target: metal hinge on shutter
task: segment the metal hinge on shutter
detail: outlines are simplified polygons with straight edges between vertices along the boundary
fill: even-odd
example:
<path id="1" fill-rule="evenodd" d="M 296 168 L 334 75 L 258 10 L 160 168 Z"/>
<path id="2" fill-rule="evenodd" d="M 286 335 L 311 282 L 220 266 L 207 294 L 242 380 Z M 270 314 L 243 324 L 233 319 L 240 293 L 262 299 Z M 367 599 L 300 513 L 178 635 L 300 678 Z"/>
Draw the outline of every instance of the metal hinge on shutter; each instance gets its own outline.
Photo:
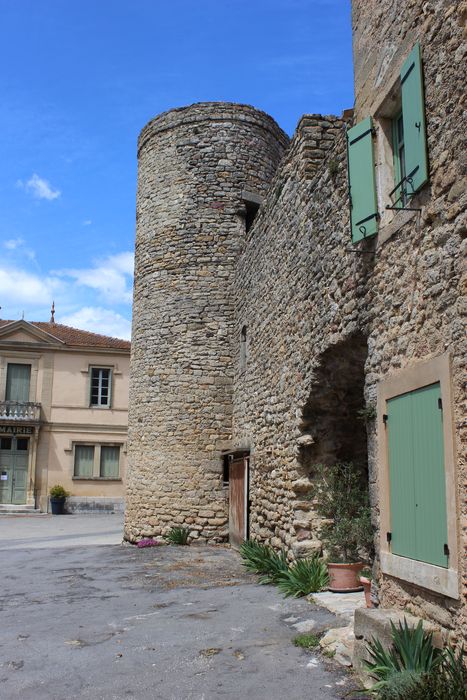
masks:
<path id="1" fill-rule="evenodd" d="M 438 407 L 441 411 L 442 409 L 443 411 L 442 398 L 438 398 Z"/>
<path id="2" fill-rule="evenodd" d="M 388 416 L 387 414 L 383 414 L 383 417 L 382 415 L 384 425 L 386 425 L 386 424 L 388 420 Z"/>
<path id="3" fill-rule="evenodd" d="M 390 543 L 392 540 L 392 532 L 387 532 L 386 535 L 387 542 Z"/>
<path id="4" fill-rule="evenodd" d="M 447 557 L 448 556 L 450 555 L 450 552 L 448 544 L 444 544 L 444 553 Z"/>

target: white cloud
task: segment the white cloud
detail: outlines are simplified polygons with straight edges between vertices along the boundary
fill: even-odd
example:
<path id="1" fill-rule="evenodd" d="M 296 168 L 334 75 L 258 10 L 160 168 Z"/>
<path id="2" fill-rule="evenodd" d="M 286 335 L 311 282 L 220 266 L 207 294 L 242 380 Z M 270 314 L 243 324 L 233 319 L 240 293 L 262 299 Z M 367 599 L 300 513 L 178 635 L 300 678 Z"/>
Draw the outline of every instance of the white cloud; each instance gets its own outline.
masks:
<path id="1" fill-rule="evenodd" d="M 92 220 L 88 219 L 87 219 L 83 221 L 83 226 L 88 226 L 92 224 Z"/>
<path id="2" fill-rule="evenodd" d="M 131 321 L 120 314 L 110 309 L 89 306 L 84 307 L 73 313 L 62 317 L 57 320 L 61 323 L 80 329 L 124 339 L 130 339 L 131 335 Z"/>
<path id="3" fill-rule="evenodd" d="M 59 189 L 53 189 L 49 182 L 46 179 L 39 177 L 35 172 L 25 184 L 22 180 L 17 180 L 17 186 L 32 194 L 36 199 L 45 199 L 51 201 L 60 197 L 61 193 Z"/>
<path id="4" fill-rule="evenodd" d="M 3 242 L 3 246 L 8 250 L 14 250 L 23 245 L 24 245 L 24 240 L 20 238 L 15 238 L 17 239 L 10 239 Z"/>
<path id="5" fill-rule="evenodd" d="M 7 250 L 12 252 L 17 251 L 30 260 L 35 260 L 35 252 L 30 248 L 28 248 L 23 238 L 16 238 L 14 239 L 10 239 L 3 242 L 3 247 Z"/>
<path id="6" fill-rule="evenodd" d="M 54 296 L 59 290 L 62 284 L 61 281 L 53 277 L 41 277 L 35 274 L 19 269 L 6 267 L 0 267 L 0 297 L 3 303 L 17 306 L 17 304 L 35 305 L 50 303 Z"/>
<path id="7" fill-rule="evenodd" d="M 107 302 L 131 304 L 132 300 L 132 280 L 134 260 L 133 252 L 125 252 L 110 256 L 101 261 L 91 268 L 59 270 L 56 274 L 62 277 L 68 277 L 74 279 L 78 285 L 90 288 L 98 292 Z"/>

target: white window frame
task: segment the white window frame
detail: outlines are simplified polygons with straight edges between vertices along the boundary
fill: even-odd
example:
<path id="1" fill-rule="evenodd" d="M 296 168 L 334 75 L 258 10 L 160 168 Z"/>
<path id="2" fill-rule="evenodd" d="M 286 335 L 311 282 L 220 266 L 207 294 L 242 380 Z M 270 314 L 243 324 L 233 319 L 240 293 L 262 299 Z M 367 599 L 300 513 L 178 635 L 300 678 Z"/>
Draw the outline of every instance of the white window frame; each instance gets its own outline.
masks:
<path id="1" fill-rule="evenodd" d="M 112 399 L 113 369 L 108 366 L 100 366 L 94 365 L 89 367 L 89 406 L 92 408 L 103 409 L 107 409 L 111 408 Z M 102 403 L 102 395 L 101 397 L 102 388 L 101 384 L 102 378 L 99 379 L 98 396 L 98 403 L 92 403 L 93 375 L 93 370 L 104 371 L 109 371 L 109 379 L 107 403 Z"/>
<path id="2" fill-rule="evenodd" d="M 93 443 L 88 441 L 72 442 L 72 479 L 75 481 L 87 481 L 91 480 L 108 481 L 122 481 L 122 454 L 124 451 L 124 444 L 120 442 Z M 119 447 L 118 476 L 112 477 L 103 477 L 100 475 L 101 461 L 101 447 Z M 92 476 L 81 476 L 75 475 L 76 446 L 94 447 L 94 455 Z"/>

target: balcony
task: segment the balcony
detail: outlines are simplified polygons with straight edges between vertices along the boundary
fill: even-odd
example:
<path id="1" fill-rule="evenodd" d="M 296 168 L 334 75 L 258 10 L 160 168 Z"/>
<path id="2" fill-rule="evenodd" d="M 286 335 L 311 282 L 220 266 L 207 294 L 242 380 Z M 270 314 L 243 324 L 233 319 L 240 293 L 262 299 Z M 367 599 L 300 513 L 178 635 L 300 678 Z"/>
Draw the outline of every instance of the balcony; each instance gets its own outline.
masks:
<path id="1" fill-rule="evenodd" d="M 40 418 L 41 404 L 32 402 L 0 401 L 0 421 L 29 422 L 39 422 Z"/>

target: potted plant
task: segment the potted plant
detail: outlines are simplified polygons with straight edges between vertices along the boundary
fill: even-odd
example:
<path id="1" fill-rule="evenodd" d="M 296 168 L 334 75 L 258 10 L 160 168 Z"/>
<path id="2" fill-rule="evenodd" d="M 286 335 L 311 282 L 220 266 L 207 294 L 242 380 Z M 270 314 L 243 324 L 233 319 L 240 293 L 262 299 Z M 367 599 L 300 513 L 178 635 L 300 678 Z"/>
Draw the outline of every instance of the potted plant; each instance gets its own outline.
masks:
<path id="1" fill-rule="evenodd" d="M 359 579 L 360 583 L 363 587 L 365 597 L 366 607 L 370 608 L 374 607 L 371 598 L 371 591 L 372 573 L 369 568 L 364 568 L 360 573 Z"/>
<path id="2" fill-rule="evenodd" d="M 371 521 L 366 470 L 350 463 L 338 463 L 331 466 L 317 465 L 314 470 L 316 478 L 312 494 L 317 514 L 323 519 L 318 534 L 327 557 L 330 582 L 329 590 L 333 592 L 347 592 L 363 590 L 357 577 L 365 562 L 371 558 L 373 550 L 373 532 Z"/>
<path id="3" fill-rule="evenodd" d="M 70 494 L 60 485 L 58 484 L 51 487 L 50 492 L 50 501 L 52 514 L 57 515 L 64 514 L 64 507 L 66 498 Z"/>

